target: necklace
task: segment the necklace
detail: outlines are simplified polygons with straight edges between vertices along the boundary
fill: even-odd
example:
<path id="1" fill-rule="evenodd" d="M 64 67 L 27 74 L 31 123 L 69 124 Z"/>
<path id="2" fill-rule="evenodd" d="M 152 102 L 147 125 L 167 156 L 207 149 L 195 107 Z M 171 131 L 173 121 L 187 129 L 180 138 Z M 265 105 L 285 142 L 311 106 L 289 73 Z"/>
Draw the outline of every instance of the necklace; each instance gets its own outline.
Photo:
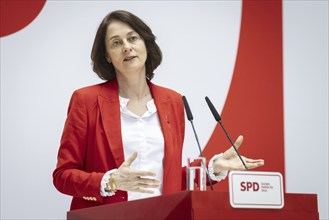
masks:
<path id="1" fill-rule="evenodd" d="M 150 90 L 148 88 L 148 90 L 143 96 L 135 98 L 126 97 L 122 96 L 120 97 L 128 98 L 126 99 L 138 101 L 141 100 L 146 97 L 150 94 Z"/>
<path id="2" fill-rule="evenodd" d="M 141 97 L 135 98 L 130 98 L 128 97 L 129 100 L 134 100 L 138 101 L 143 99 L 144 98 L 149 95 L 149 92 L 146 93 L 146 94 Z"/>

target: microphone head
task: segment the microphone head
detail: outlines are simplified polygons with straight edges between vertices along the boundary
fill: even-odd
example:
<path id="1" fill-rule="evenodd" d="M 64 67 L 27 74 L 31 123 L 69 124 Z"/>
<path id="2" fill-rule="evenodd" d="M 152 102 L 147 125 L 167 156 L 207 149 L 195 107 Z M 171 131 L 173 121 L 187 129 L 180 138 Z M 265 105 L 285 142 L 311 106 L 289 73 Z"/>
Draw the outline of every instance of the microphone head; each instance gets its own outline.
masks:
<path id="1" fill-rule="evenodd" d="M 189 105 L 185 96 L 182 96 L 182 98 L 185 109 L 187 117 L 188 120 L 191 121 L 193 120 L 193 116 L 190 109 Z"/>
<path id="2" fill-rule="evenodd" d="M 219 114 L 216 110 L 209 98 L 206 96 L 205 99 L 214 117 L 217 122 L 218 122 L 222 119 L 221 118 Z"/>

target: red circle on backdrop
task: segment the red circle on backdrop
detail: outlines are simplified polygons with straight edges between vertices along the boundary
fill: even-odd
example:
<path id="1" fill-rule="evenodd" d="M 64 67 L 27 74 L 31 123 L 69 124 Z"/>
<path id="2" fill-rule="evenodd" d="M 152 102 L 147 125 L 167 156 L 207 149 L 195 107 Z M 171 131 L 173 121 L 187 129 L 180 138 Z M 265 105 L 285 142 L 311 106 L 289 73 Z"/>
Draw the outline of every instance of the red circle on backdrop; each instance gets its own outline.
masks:
<path id="1" fill-rule="evenodd" d="M 0 10 L 1 14 L 0 27 L 0 38 L 14 33 L 22 29 L 31 23 L 37 16 L 40 12 L 44 6 L 47 0 L 0 0 Z"/>

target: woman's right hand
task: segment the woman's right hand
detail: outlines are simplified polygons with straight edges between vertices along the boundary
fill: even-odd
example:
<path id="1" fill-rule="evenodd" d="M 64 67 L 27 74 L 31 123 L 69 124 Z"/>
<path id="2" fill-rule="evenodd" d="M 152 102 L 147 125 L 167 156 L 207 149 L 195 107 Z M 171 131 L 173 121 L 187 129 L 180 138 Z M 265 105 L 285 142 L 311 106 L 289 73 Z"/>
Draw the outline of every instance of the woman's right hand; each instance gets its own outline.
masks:
<path id="1" fill-rule="evenodd" d="M 153 191 L 148 189 L 149 188 L 159 188 L 160 186 L 160 182 L 159 180 L 152 178 L 148 178 L 156 176 L 156 174 L 150 171 L 136 170 L 131 169 L 131 165 L 133 161 L 137 158 L 137 152 L 134 152 L 118 169 L 116 173 L 114 175 L 114 179 L 118 190 L 129 191 L 145 193 L 150 193 L 150 194 L 154 193 Z"/>

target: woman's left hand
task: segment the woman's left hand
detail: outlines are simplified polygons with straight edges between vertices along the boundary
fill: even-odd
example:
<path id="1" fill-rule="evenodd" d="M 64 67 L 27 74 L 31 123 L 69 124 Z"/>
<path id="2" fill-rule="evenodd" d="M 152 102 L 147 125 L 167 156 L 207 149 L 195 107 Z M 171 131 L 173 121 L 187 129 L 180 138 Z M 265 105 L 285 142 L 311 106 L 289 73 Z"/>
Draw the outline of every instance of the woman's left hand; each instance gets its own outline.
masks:
<path id="1" fill-rule="evenodd" d="M 226 150 L 222 156 L 215 161 L 213 166 L 214 168 L 214 172 L 217 173 L 224 170 L 245 170 L 245 168 L 241 161 L 239 157 L 232 146 L 227 150 Z M 242 156 L 241 156 L 246 165 L 248 169 L 253 169 L 264 165 L 264 160 L 260 159 L 252 159 Z M 234 145 L 238 150 L 241 145 L 243 141 L 243 136 L 240 135 L 237 139 Z"/>

